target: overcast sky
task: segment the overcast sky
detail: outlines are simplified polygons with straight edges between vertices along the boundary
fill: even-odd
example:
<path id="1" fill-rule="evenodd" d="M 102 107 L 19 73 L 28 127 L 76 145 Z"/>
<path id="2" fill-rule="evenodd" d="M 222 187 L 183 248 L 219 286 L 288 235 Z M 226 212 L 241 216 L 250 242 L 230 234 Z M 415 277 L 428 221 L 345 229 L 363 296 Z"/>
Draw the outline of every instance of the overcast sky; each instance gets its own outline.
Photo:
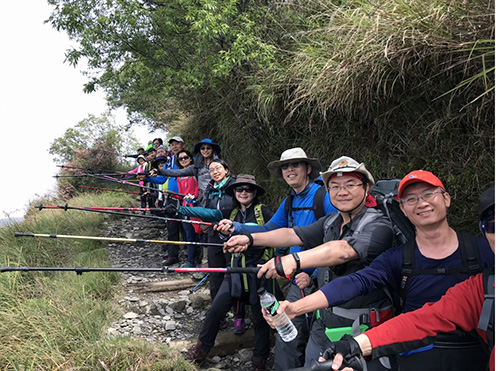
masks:
<path id="1" fill-rule="evenodd" d="M 83 94 L 83 86 L 86 80 L 79 69 L 64 63 L 64 53 L 71 46 L 66 34 L 58 32 L 43 22 L 49 17 L 51 9 L 45 0 L 26 0 L 24 1 L 1 1 L 0 7 L 0 154 L 3 162 L 0 195 L 0 219 L 4 218 L 6 212 L 13 217 L 22 216 L 29 201 L 47 193 L 54 188 L 55 181 L 52 176 L 59 170 L 48 151 L 50 144 L 55 138 L 62 136 L 66 129 L 75 125 L 92 114 L 98 116 L 105 112 L 107 108 L 103 93 Z M 144 145 L 158 133 L 149 134 L 146 129 L 139 129 L 135 135 Z M 126 123 L 124 111 L 118 111 L 116 117 L 118 123 Z"/>

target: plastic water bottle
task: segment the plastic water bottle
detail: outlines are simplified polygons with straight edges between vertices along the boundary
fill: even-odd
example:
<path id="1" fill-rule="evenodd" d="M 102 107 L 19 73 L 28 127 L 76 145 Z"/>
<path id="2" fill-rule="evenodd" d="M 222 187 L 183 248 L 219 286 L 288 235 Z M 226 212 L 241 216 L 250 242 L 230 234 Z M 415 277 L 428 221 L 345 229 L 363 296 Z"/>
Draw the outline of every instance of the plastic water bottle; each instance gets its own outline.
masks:
<path id="1" fill-rule="evenodd" d="M 259 296 L 261 305 L 272 319 L 277 331 L 284 342 L 289 342 L 295 339 L 298 333 L 296 328 L 289 318 L 286 313 L 284 313 L 277 315 L 276 312 L 279 306 L 279 304 L 275 296 L 269 293 L 262 287 L 258 291 Z"/>

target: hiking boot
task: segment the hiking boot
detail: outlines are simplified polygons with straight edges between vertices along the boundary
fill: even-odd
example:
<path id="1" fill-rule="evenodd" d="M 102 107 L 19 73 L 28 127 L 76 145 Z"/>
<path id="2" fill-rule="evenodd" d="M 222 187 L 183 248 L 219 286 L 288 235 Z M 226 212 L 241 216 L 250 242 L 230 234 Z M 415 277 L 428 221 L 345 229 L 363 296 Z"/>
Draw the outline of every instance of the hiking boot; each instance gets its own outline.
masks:
<path id="1" fill-rule="evenodd" d="M 227 321 L 224 319 L 220 321 L 219 326 L 219 330 L 223 330 L 227 328 Z"/>
<path id="2" fill-rule="evenodd" d="M 236 318 L 234 321 L 234 326 L 233 333 L 236 334 L 243 334 L 245 331 L 245 322 L 243 318 Z"/>
<path id="3" fill-rule="evenodd" d="M 265 371 L 266 367 L 266 359 L 262 357 L 254 357 L 256 356 L 252 357 L 252 371 Z"/>
<path id="4" fill-rule="evenodd" d="M 188 360 L 193 361 L 198 364 L 202 364 L 205 360 L 211 348 L 209 348 L 205 347 L 202 343 L 198 341 L 197 344 L 190 348 L 187 353 L 185 358 Z"/>
<path id="5" fill-rule="evenodd" d="M 189 262 L 186 262 L 184 266 L 182 267 L 187 268 L 195 268 L 195 265 Z"/>
<path id="6" fill-rule="evenodd" d="M 198 281 L 203 279 L 205 277 L 206 273 L 201 272 L 197 272 L 193 274 L 192 277 L 194 280 L 198 280 Z"/>
<path id="7" fill-rule="evenodd" d="M 179 263 L 179 259 L 177 258 L 172 257 L 168 257 L 167 259 L 162 261 L 162 265 L 164 266 L 168 266 Z"/>

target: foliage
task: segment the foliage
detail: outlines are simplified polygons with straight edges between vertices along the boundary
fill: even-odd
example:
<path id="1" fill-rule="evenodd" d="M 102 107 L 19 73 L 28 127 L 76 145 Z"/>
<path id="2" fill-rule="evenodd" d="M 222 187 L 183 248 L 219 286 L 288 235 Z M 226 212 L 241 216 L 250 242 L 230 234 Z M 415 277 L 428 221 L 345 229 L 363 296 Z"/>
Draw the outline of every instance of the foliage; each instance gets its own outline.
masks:
<path id="1" fill-rule="evenodd" d="M 90 114 L 87 118 L 81 121 L 73 127 L 66 130 L 62 137 L 57 138 L 50 144 L 49 153 L 53 155 L 55 161 L 62 162 L 80 162 L 83 155 L 93 155 L 97 156 L 95 166 L 116 166 L 119 161 L 117 157 L 122 153 L 128 153 L 135 150 L 138 146 L 137 140 L 116 124 L 109 111 L 99 117 Z M 94 153 L 85 153 L 83 152 L 95 147 Z M 96 152 L 98 146 L 100 152 Z"/>
<path id="2" fill-rule="evenodd" d="M 90 273 L 78 276 L 70 272 L 38 272 L 22 273 L 11 272 L 0 274 L 0 370 L 78 369 L 83 370 L 93 370 L 105 367 L 110 369 L 145 370 L 163 369 L 178 370 L 194 370 L 194 366 L 182 360 L 178 353 L 165 347 L 127 338 L 121 339 L 108 339 L 105 329 L 121 315 L 114 304 L 121 289 L 118 273 Z M 14 231 L 35 231 L 39 233 L 95 235 L 109 217 L 102 214 L 53 210 L 36 211 L 32 210 L 27 214 L 24 222 L 0 228 L 0 247 L 1 265 L 62 266 L 110 266 L 100 242 L 81 240 L 70 242 L 58 239 L 14 238 Z M 107 205 L 121 206 L 131 202 L 129 197 L 103 193 L 99 195 L 83 196 L 72 199 L 72 205 L 92 206 Z"/>
<path id="3" fill-rule="evenodd" d="M 309 155 L 320 159 L 324 167 L 339 155 L 349 155 L 365 163 L 376 177 L 401 177 L 412 169 L 423 168 L 433 171 L 445 181 L 453 197 L 451 220 L 454 227 L 475 231 L 475 217 L 471 210 L 477 195 L 494 180 L 494 3 L 488 0 L 468 2 L 435 0 L 381 1 L 304 0 L 288 2 L 235 0 L 115 1 L 86 0 L 77 4 L 69 0 L 49 0 L 55 9 L 49 20 L 53 26 L 68 33 L 79 45 L 67 55 L 71 64 L 87 57 L 90 63 L 88 91 L 103 86 L 112 104 L 126 106 L 133 121 L 147 120 L 151 124 L 167 129 L 193 143 L 208 136 L 220 143 L 233 172 L 251 172 L 266 187 L 269 204 L 276 206 L 286 188 L 270 178 L 265 165 L 278 157 L 284 149 L 301 145 Z"/>

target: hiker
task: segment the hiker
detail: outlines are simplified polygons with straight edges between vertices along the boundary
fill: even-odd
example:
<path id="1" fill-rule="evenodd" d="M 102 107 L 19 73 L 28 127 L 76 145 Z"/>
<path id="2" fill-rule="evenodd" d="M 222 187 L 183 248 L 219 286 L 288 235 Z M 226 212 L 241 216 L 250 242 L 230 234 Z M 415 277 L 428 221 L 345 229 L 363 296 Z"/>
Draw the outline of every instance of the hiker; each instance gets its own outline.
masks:
<path id="1" fill-rule="evenodd" d="M 401 199 L 400 208 L 417 229 L 416 238 L 406 244 L 389 250 L 378 257 L 366 268 L 346 276 L 337 278 L 309 297 L 294 303 L 285 302 L 280 305 L 279 312 L 285 311 L 290 317 L 322 308 L 329 308 L 333 311 L 341 305 L 361 295 L 366 295 L 374 290 L 385 286 L 395 293 L 396 300 L 402 301 L 402 312 L 410 312 L 420 308 L 425 304 L 438 301 L 449 288 L 475 274 L 480 272 L 481 267 L 491 267 L 494 263 L 494 256 L 485 239 L 454 231 L 447 223 L 447 211 L 451 202 L 451 198 L 441 181 L 433 173 L 423 170 L 409 172 L 400 182 L 398 193 Z M 441 334 L 434 339 L 433 346 L 419 349 L 415 346 L 412 351 L 397 358 L 400 370 L 434 370 L 453 369 L 482 370 L 486 367 L 487 356 L 474 336 L 461 331 L 448 334 Z M 328 245 L 323 251 L 319 250 L 299 254 L 301 266 L 315 266 L 328 255 Z M 285 256 L 282 264 L 286 274 L 295 269 L 295 262 Z M 310 360 L 316 359 L 325 344 L 315 343 L 313 338 L 314 352 L 310 354 Z M 393 369 L 397 369 L 396 359 L 392 358 Z M 443 368 L 443 364 L 451 365 Z"/>
<path id="2" fill-rule="evenodd" d="M 275 292 L 280 288 L 273 285 L 273 281 L 265 278 L 257 279 L 256 275 L 244 274 L 226 274 L 206 316 L 197 344 L 188 351 L 187 358 L 198 363 L 203 362 L 214 343 L 219 329 L 219 325 L 235 302 L 238 301 L 240 308 L 247 304 L 251 305 L 254 331 L 254 347 L 252 365 L 252 370 L 264 370 L 270 349 L 270 339 L 269 335 L 270 329 L 262 315 L 257 291 L 261 286 L 270 292 Z M 273 212 L 266 206 L 260 203 L 258 198 L 265 193 L 264 189 L 257 184 L 253 175 L 245 174 L 239 174 L 234 182 L 226 188 L 226 194 L 233 196 L 234 206 L 230 218 L 244 224 L 263 225 L 271 219 Z M 256 249 L 242 254 L 236 254 L 226 256 L 228 266 L 235 267 L 254 267 L 265 262 L 267 258 L 265 249 Z M 223 215 L 219 210 L 209 210 L 198 208 L 181 208 L 180 213 L 195 214 L 205 220 L 218 221 L 222 219 Z M 244 327 L 244 319 L 237 312 L 235 322 L 235 330 L 239 327 Z"/>
<path id="3" fill-rule="evenodd" d="M 209 165 L 212 160 L 220 158 L 221 149 L 220 145 L 214 142 L 210 139 L 206 138 L 195 145 L 193 153 L 196 157 L 194 163 L 186 168 L 182 169 L 164 169 L 157 172 L 161 175 L 169 177 L 194 176 L 198 184 L 200 195 L 198 201 L 198 205 L 203 205 L 204 201 L 203 198 L 205 195 L 208 185 L 211 180 L 209 169 Z M 157 176 L 153 172 L 150 176 Z"/>
<path id="4" fill-rule="evenodd" d="M 141 174 L 136 177 L 139 179 L 139 185 L 144 186 L 145 184 L 145 180 L 144 182 L 145 177 L 144 173 L 146 172 L 147 162 L 145 156 L 141 154 L 142 155 L 138 155 L 137 160 L 139 166 L 138 166 L 132 170 L 128 171 L 129 174 Z M 146 189 L 142 188 L 140 188 L 140 192 L 141 208 L 145 208 L 146 206 L 147 198 L 147 194 Z M 141 213 L 145 214 L 145 210 Z"/>
<path id="5" fill-rule="evenodd" d="M 161 143 L 157 148 L 157 154 L 165 152 L 165 158 L 166 162 L 161 166 L 157 166 L 157 172 L 170 169 L 178 169 L 175 161 L 178 152 L 185 148 L 184 140 L 179 136 L 175 136 L 169 140 L 170 149 L 168 153 Z M 179 189 L 176 179 L 161 175 L 147 178 L 150 182 L 156 184 L 162 189 L 170 192 L 179 193 Z M 162 262 L 163 267 L 179 263 L 179 245 L 170 244 L 163 247 L 163 252 L 166 253 Z M 179 241 L 179 234 L 185 235 L 182 223 L 174 220 L 168 220 L 166 224 L 167 228 L 167 239 L 171 241 Z M 179 207 L 179 200 L 171 198 L 167 192 L 160 193 L 156 205 L 157 208 L 164 208 L 169 204 L 173 204 Z M 164 215 L 160 211 L 157 215 Z M 152 143 L 157 143 L 159 138 Z"/>
<path id="6" fill-rule="evenodd" d="M 305 226 L 313 223 L 321 217 L 336 211 L 331 203 L 327 193 L 324 188 L 314 182 L 321 169 L 321 164 L 317 159 L 308 157 L 303 149 L 298 147 L 285 150 L 279 160 L 269 163 L 268 168 L 270 172 L 274 177 L 287 184 L 291 188 L 289 196 L 282 202 L 272 219 L 263 226 L 250 226 L 227 220 L 221 221 L 220 226 L 217 230 L 226 231 L 234 229 L 234 233 L 252 233 L 270 231 L 280 228 L 299 226 Z M 309 335 L 309 330 L 305 315 L 294 318 L 293 322 L 298 331 L 298 336 L 291 342 L 285 342 L 276 334 L 275 357 L 275 370 L 284 370 L 302 366 L 304 362 L 305 348 Z M 311 292 L 314 288 L 313 282 L 314 278 L 314 269 L 310 269 L 296 275 L 287 294 L 287 300 L 294 301 Z M 297 244 L 288 245 L 290 253 L 301 251 L 302 247 Z M 284 249 L 282 253 L 288 253 L 288 249 Z M 264 244 L 263 246 L 274 246 Z"/>
<path id="7" fill-rule="evenodd" d="M 440 300 L 434 303 L 425 304 L 422 308 L 396 317 L 354 338 L 346 338 L 337 343 L 333 344 L 334 348 L 324 352 L 329 356 L 335 356 L 332 366 L 333 370 L 339 370 L 345 356 L 369 356 L 378 357 L 408 351 L 418 346 L 429 346 L 434 338 L 440 334 L 452 332 L 459 328 L 464 331 L 474 331 L 488 344 L 489 362 L 489 370 L 493 371 L 495 367 L 494 346 L 494 266 L 485 269 L 483 273 L 472 277 L 450 288 Z M 479 218 L 481 231 L 488 241 L 494 254 L 495 248 L 495 193 L 493 185 L 484 192 L 479 198 Z M 447 363 L 447 359 L 435 358 L 431 361 L 437 363 L 432 366 L 427 363 L 419 363 L 419 369 L 460 370 L 483 370 L 487 369 L 472 354 L 466 354 L 471 360 L 466 364 L 459 364 Z M 469 353 L 465 348 L 460 352 Z M 349 344 L 349 352 L 344 345 Z M 353 369 L 347 368 L 342 368 L 346 371 Z M 324 361 L 325 357 L 319 360 Z"/>
<path id="8" fill-rule="evenodd" d="M 156 149 L 160 146 L 163 145 L 163 139 L 159 138 L 154 138 L 152 144 L 153 144 L 153 148 Z"/>
<path id="9" fill-rule="evenodd" d="M 183 177 L 178 177 L 177 182 L 179 193 L 188 195 L 192 195 L 196 198 L 199 194 L 199 189 L 196 180 L 193 176 L 185 176 Z M 195 245 L 188 245 L 187 250 L 187 261 L 184 267 L 191 268 L 201 264 L 202 256 L 202 250 L 201 246 Z M 186 241 L 191 242 L 200 242 L 200 237 L 203 233 L 200 225 L 194 224 L 183 223 L 182 222 L 186 237 Z M 194 163 L 194 157 L 187 149 L 181 149 L 176 156 L 176 165 L 178 169 L 186 168 Z M 185 199 L 182 204 L 182 206 L 194 206 Z M 190 218 L 193 220 L 200 220 L 196 218 Z"/>
<path id="10" fill-rule="evenodd" d="M 196 207 L 190 208 L 180 207 L 179 210 L 183 210 L 182 215 L 198 217 L 203 220 L 212 221 L 206 219 L 206 216 L 201 216 L 195 213 L 203 212 L 203 208 L 215 210 L 215 214 L 221 213 L 223 217 L 228 218 L 233 208 L 233 201 L 231 196 L 226 191 L 227 187 L 234 183 L 235 179 L 232 175 L 226 162 L 221 159 L 214 159 L 209 166 L 209 172 L 212 179 L 205 192 L 204 203 L 201 207 Z M 208 266 L 216 268 L 226 268 L 226 262 L 223 250 L 215 248 L 208 248 Z M 223 274 L 214 273 L 210 275 L 210 296 L 213 301 L 222 282 Z M 213 233 L 213 228 L 211 225 L 208 231 L 208 243 L 223 243 L 225 239 L 222 239 L 219 233 Z M 168 205 L 165 210 L 168 216 L 175 216 L 178 211 L 174 205 Z M 221 323 L 221 327 L 226 327 L 225 323 Z M 214 221 L 222 219 L 220 218 Z"/>

